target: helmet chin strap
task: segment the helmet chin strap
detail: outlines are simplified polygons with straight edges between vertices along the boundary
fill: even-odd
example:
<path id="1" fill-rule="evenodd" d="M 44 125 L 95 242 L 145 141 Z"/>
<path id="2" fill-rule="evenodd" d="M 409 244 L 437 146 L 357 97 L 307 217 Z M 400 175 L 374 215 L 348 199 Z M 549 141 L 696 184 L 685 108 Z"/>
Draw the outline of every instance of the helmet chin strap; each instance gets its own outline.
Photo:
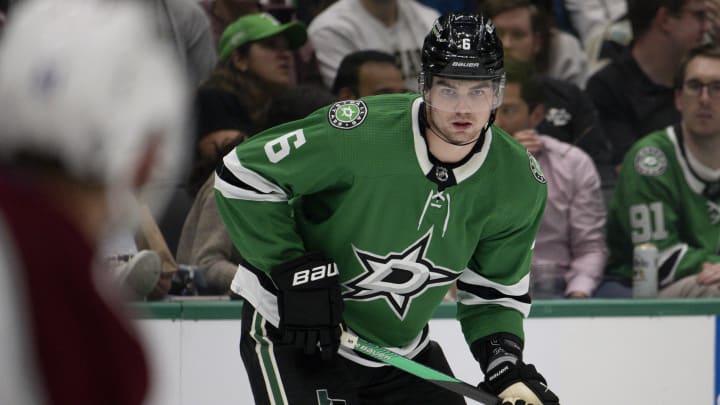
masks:
<path id="1" fill-rule="evenodd" d="M 439 130 L 436 127 L 432 121 L 431 114 L 427 114 L 427 128 L 435 134 L 442 141 L 451 145 L 458 146 L 464 146 L 472 144 L 478 141 L 487 130 L 491 126 L 495 119 L 496 114 L 496 110 L 493 109 L 486 123 L 476 137 L 469 141 L 461 143 L 453 142 Z M 426 104 L 428 108 L 432 109 L 432 105 Z"/>

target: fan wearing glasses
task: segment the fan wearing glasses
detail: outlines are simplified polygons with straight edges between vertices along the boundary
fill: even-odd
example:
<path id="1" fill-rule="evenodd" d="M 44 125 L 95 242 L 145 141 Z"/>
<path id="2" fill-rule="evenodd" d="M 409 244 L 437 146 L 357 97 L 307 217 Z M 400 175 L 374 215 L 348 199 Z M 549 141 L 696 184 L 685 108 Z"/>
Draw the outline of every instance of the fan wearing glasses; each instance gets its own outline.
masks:
<path id="1" fill-rule="evenodd" d="M 607 235 L 610 254 L 606 274 L 610 278 L 597 290 L 597 296 L 613 291 L 622 297 L 622 289 L 619 285 L 625 284 L 624 296 L 630 296 L 629 283 L 632 276 L 632 251 L 634 245 L 647 242 L 656 244 L 660 253 L 659 267 L 660 297 L 720 297 L 720 48 L 715 44 L 693 49 L 680 66 L 675 82 L 674 100 L 681 117 L 680 123 L 650 134 L 636 143 L 625 157 L 618 184 L 610 204 Z"/>

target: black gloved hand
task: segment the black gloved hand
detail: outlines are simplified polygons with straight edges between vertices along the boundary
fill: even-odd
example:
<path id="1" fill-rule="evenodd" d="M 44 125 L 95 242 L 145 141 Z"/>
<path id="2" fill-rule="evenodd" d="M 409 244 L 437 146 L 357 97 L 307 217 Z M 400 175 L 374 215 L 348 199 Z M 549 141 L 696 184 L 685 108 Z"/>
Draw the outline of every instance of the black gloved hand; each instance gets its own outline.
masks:
<path id="1" fill-rule="evenodd" d="M 279 265 L 271 270 L 270 275 L 279 290 L 278 301 L 280 320 L 279 328 L 282 336 L 281 343 L 290 344 L 303 349 L 306 354 L 315 354 L 319 348 L 323 358 L 328 359 L 338 351 L 341 333 L 340 324 L 342 320 L 343 305 L 336 263 L 327 260 L 318 253 L 309 253 L 305 255 Z"/>
<path id="2" fill-rule="evenodd" d="M 518 405 L 559 405 L 559 399 L 553 392 L 548 389 L 545 378 L 537 371 L 533 365 L 525 364 L 522 360 L 522 342 L 514 335 L 502 333 L 487 337 L 476 342 L 471 345 L 472 351 L 478 360 L 485 375 L 485 381 L 480 384 L 481 388 L 497 395 L 503 400 L 503 404 Z"/>
<path id="3" fill-rule="evenodd" d="M 485 380 L 481 385 L 484 389 L 497 395 L 504 401 L 509 400 L 508 402 L 513 405 L 559 405 L 559 399 L 553 392 L 548 389 L 546 381 L 542 375 L 538 373 L 533 365 L 526 364 L 519 360 L 515 364 L 508 362 L 503 362 L 488 371 Z"/>

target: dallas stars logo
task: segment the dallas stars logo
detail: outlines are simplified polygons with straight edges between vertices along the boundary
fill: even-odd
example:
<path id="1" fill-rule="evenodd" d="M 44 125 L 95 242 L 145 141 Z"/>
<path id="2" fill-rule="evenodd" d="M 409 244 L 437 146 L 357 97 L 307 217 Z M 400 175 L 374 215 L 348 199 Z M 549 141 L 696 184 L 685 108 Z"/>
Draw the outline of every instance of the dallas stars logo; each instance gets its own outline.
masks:
<path id="1" fill-rule="evenodd" d="M 634 159 L 634 165 L 636 172 L 644 176 L 658 176 L 663 175 L 667 167 L 667 159 L 663 151 L 656 147 L 652 146 L 648 146 L 640 149 L 637 153 Z"/>
<path id="2" fill-rule="evenodd" d="M 427 234 L 400 253 L 392 252 L 382 257 L 354 248 L 355 255 L 365 269 L 364 273 L 347 282 L 345 286 L 351 290 L 343 294 L 344 299 L 363 301 L 378 299 L 384 299 L 401 321 L 406 315 L 413 299 L 419 296 L 430 287 L 450 284 L 460 275 L 445 268 L 437 267 L 429 260 L 425 256 L 432 234 L 432 228 Z"/>
<path id="3" fill-rule="evenodd" d="M 346 100 L 334 104 L 330 109 L 328 113 L 328 120 L 333 127 L 340 129 L 350 129 L 359 126 L 364 120 L 367 114 L 367 106 L 363 101 L 357 100 Z"/>

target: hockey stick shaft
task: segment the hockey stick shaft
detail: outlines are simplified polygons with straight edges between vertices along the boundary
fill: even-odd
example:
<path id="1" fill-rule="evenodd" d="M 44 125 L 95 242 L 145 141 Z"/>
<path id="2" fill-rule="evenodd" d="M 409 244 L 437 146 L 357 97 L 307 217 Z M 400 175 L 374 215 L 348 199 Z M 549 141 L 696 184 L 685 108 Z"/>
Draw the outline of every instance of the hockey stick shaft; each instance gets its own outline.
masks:
<path id="1" fill-rule="evenodd" d="M 478 388 L 465 382 L 421 364 L 375 344 L 369 342 L 344 330 L 341 337 L 341 344 L 345 347 L 363 354 L 402 370 L 448 390 L 480 402 L 486 405 L 500 405 L 501 403 L 499 398 Z"/>

